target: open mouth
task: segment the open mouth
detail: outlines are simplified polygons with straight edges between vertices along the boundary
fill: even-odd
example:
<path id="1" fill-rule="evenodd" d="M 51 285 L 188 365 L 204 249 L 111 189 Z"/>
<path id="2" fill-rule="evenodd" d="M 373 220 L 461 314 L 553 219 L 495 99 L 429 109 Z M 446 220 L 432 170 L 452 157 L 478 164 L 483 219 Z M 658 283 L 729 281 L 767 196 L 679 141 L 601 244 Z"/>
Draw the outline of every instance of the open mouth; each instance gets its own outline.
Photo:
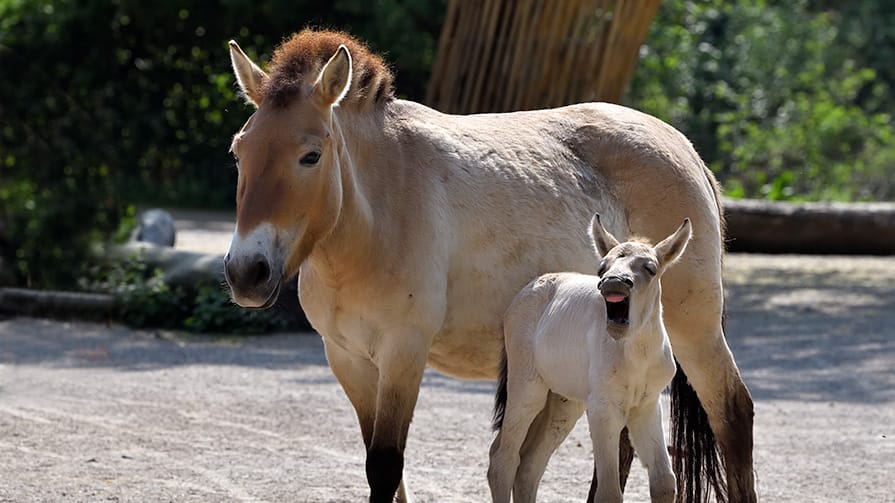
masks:
<path id="1" fill-rule="evenodd" d="M 606 305 L 607 317 L 609 322 L 622 325 L 629 325 L 629 300 L 627 295 L 619 293 L 603 293 Z"/>

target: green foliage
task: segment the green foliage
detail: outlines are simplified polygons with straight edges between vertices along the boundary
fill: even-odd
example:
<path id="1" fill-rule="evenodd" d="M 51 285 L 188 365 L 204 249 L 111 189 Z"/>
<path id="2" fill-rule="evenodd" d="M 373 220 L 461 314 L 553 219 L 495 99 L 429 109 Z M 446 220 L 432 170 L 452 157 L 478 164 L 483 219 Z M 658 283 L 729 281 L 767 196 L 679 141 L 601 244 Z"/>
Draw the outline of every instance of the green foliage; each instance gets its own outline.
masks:
<path id="1" fill-rule="evenodd" d="M 112 263 L 105 266 L 93 266 L 90 272 L 91 279 L 81 279 L 81 289 L 111 294 L 116 297 L 115 318 L 133 327 L 152 327 L 206 333 L 224 333 L 247 334 L 264 333 L 287 328 L 287 320 L 275 310 L 250 310 L 242 309 L 232 303 L 228 294 L 223 288 L 201 287 L 196 291 L 187 291 L 182 288 L 172 288 L 164 281 L 162 270 L 151 268 L 136 254 L 125 261 Z"/>
<path id="2" fill-rule="evenodd" d="M 672 123 L 688 135 L 732 196 L 776 199 L 871 200 L 895 199 L 895 101 L 891 94 L 895 81 L 891 59 L 885 61 L 876 55 L 895 52 L 895 9 L 885 2 L 830 3 L 825 6 L 803 0 L 784 2 L 753 0 L 741 2 L 675 0 L 663 2 L 630 87 L 629 102 Z"/>
<path id="3" fill-rule="evenodd" d="M 184 326 L 191 331 L 203 333 L 238 333 L 242 334 L 261 333 L 286 329 L 287 321 L 273 310 L 251 310 L 240 308 L 232 302 L 228 293 L 223 288 L 202 287 L 197 294 L 192 314 L 184 320 Z"/>
<path id="4" fill-rule="evenodd" d="M 86 277 L 80 279 L 82 289 L 115 295 L 116 301 L 115 317 L 132 326 L 141 327 L 179 328 L 180 323 L 189 313 L 186 293 L 181 289 L 173 289 L 163 281 L 161 269 L 151 269 L 140 257 L 135 255 L 122 262 L 115 262 L 105 266 L 97 265 L 93 266 L 89 273 L 90 280 Z"/>
<path id="5" fill-rule="evenodd" d="M 93 0 L 45 2 L 40 0 L 0 0 L 0 179 L 0 266 L 13 269 L 13 283 L 41 287 L 66 288 L 82 273 L 90 242 L 113 233 L 130 205 L 141 204 L 223 208 L 232 205 L 237 171 L 228 150 L 232 135 L 251 113 L 236 95 L 226 42 L 236 38 L 256 61 L 266 62 L 277 42 L 307 25 L 345 29 L 368 42 L 394 64 L 399 92 L 417 100 L 423 96 L 447 0 L 338 0 L 331 2 L 300 0 L 258 2 L 245 0 L 139 2 L 132 0 Z"/>

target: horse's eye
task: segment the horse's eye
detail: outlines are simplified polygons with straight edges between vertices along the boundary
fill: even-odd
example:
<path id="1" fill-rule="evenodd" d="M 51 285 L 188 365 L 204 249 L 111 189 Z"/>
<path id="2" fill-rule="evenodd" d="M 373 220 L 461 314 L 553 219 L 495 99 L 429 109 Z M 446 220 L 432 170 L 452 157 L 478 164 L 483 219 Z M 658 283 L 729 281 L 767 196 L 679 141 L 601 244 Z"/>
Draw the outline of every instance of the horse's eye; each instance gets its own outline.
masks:
<path id="1" fill-rule="evenodd" d="M 655 263 L 651 262 L 647 262 L 644 267 L 651 275 L 655 276 L 657 273 L 657 266 Z"/>
<path id="2" fill-rule="evenodd" d="M 305 155 L 299 160 L 300 164 L 307 166 L 313 166 L 319 161 L 320 157 L 320 152 L 311 152 Z"/>

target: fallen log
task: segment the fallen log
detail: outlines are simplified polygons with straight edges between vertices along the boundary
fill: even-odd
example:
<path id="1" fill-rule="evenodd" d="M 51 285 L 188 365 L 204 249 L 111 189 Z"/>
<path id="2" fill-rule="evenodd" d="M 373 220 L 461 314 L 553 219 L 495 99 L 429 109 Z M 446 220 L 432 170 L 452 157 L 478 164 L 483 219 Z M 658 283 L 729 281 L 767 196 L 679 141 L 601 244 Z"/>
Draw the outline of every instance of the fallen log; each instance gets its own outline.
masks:
<path id="1" fill-rule="evenodd" d="M 112 316 L 116 303 L 115 297 L 108 294 L 42 290 L 34 290 L 22 288 L 0 288 L 0 313 L 13 315 L 46 316 L 57 318 L 95 319 L 106 319 Z"/>
<path id="2" fill-rule="evenodd" d="M 895 203 L 795 203 L 752 200 L 734 200 L 726 199 L 724 203 L 727 226 L 727 250 L 733 252 L 811 254 L 841 254 L 886 255 L 895 254 Z"/>

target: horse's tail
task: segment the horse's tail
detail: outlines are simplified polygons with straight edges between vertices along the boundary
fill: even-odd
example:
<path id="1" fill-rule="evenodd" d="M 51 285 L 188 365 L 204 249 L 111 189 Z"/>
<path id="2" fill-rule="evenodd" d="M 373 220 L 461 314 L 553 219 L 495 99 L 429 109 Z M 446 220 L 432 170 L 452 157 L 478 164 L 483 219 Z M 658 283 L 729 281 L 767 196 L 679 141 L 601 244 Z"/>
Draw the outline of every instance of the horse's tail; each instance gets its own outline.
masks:
<path id="1" fill-rule="evenodd" d="M 713 491 L 719 503 L 725 503 L 727 499 L 724 466 L 706 413 L 679 363 L 670 389 L 671 399 L 672 440 L 675 451 L 673 463 L 678 485 L 678 502 L 707 502 Z"/>
<path id="2" fill-rule="evenodd" d="M 501 358 L 499 374 L 495 396 L 493 414 L 492 425 L 493 431 L 498 431 L 502 426 L 505 413 L 507 398 L 507 354 L 505 348 L 501 352 Z"/>

